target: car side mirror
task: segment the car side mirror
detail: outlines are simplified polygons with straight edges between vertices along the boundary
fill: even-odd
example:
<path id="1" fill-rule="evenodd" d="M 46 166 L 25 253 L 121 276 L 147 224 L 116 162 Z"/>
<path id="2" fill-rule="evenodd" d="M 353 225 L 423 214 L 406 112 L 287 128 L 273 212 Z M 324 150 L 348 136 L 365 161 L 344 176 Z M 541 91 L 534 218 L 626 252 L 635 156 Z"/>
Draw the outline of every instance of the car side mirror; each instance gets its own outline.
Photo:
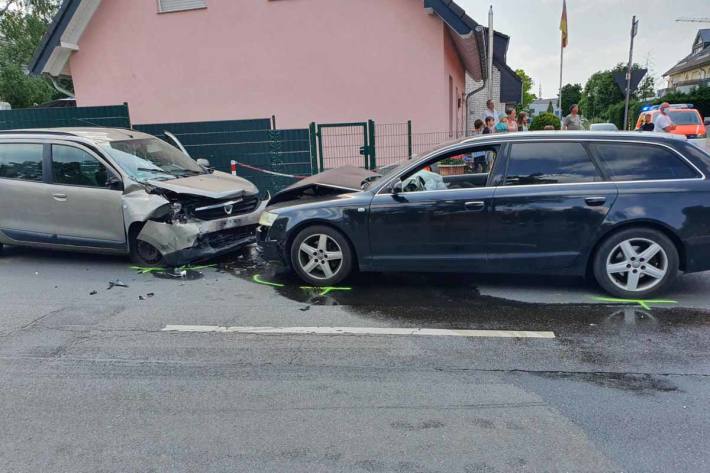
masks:
<path id="1" fill-rule="evenodd" d="M 206 169 L 209 169 L 211 166 L 209 160 L 202 158 L 200 158 L 196 160 L 197 164 Z"/>
<path id="2" fill-rule="evenodd" d="M 107 179 L 106 180 L 106 187 L 112 190 L 118 190 L 122 191 L 123 189 L 123 184 L 120 178 L 119 178 L 114 175 L 109 175 Z"/>
<path id="3" fill-rule="evenodd" d="M 402 181 L 397 181 L 392 187 L 392 193 L 394 194 L 398 194 L 402 192 L 403 192 L 403 185 Z"/>

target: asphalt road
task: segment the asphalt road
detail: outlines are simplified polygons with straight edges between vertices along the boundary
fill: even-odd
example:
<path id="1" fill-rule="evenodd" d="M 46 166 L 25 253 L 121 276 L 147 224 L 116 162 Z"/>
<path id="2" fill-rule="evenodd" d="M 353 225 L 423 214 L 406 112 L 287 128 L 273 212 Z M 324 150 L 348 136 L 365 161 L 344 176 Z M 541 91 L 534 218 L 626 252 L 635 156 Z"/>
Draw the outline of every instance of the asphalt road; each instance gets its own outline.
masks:
<path id="1" fill-rule="evenodd" d="M 710 472 L 710 274 L 684 276 L 665 299 L 678 302 L 641 305 L 601 302 L 597 290 L 580 281 L 452 275 L 365 275 L 329 292 L 307 288 L 249 258 L 189 272 L 182 278 L 136 271 L 122 258 L 63 254 L 7 248 L 0 258 L 0 472 L 211 472 L 234 471 L 342 472 Z M 494 336 L 390 335 L 391 328 L 553 332 L 554 338 L 508 337 L 509 332 L 480 332 Z M 277 327 L 358 328 L 372 333 L 359 335 L 234 333 L 228 327 Z M 164 331 L 167 325 L 193 331 Z M 107 287 L 118 280 L 129 287 Z"/>

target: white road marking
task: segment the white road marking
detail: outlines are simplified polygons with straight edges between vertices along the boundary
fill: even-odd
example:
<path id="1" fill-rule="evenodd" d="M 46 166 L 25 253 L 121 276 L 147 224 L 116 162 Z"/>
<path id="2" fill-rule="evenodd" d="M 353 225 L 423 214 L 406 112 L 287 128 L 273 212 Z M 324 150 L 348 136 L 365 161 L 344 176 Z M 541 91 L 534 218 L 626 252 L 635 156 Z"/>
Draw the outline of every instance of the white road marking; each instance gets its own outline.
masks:
<path id="1" fill-rule="evenodd" d="M 242 327 L 236 326 L 232 327 L 218 326 L 188 325 L 166 325 L 161 331 L 175 332 L 222 333 L 265 334 L 296 334 L 341 335 L 393 335 L 476 337 L 511 338 L 532 338 L 551 339 L 555 338 L 554 332 L 548 331 L 483 330 L 430 329 L 426 328 L 380 328 L 358 327 Z"/>

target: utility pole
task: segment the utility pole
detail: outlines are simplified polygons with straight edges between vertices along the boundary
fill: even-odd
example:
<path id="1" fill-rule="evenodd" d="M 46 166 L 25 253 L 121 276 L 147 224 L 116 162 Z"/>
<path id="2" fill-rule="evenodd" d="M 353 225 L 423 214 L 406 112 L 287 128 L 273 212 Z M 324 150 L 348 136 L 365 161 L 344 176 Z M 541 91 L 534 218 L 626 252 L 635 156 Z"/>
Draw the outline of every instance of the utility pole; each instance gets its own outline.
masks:
<path id="1" fill-rule="evenodd" d="M 493 63 L 494 41 L 493 13 L 492 4 L 489 8 L 488 21 L 488 59 L 487 63 L 488 83 L 488 99 L 495 100 L 493 96 Z"/>
<path id="2" fill-rule="evenodd" d="M 629 59 L 627 71 L 626 76 L 626 87 L 624 115 L 624 124 L 623 129 L 626 130 L 628 129 L 628 116 L 631 87 L 631 73 L 632 69 L 633 53 L 634 39 L 637 33 L 638 27 L 638 20 L 636 20 L 636 16 L 632 16 L 632 24 L 630 36 L 630 44 Z"/>

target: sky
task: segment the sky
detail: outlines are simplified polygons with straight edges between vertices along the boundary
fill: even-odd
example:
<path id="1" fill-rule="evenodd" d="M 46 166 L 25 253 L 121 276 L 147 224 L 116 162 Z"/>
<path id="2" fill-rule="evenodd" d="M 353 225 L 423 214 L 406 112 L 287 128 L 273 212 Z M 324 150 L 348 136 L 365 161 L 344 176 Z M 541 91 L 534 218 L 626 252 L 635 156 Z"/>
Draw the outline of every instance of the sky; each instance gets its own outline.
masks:
<path id="1" fill-rule="evenodd" d="M 569 43 L 564 53 L 563 83 L 579 83 L 583 86 L 588 78 L 595 72 L 613 68 L 618 62 L 628 63 L 631 20 L 634 14 L 639 20 L 639 28 L 634 47 L 634 62 L 648 66 L 655 78 L 657 89 L 666 85 L 660 76 L 689 53 L 698 28 L 710 28 L 710 23 L 686 23 L 673 21 L 680 17 L 710 17 L 710 0 L 567 0 Z M 556 96 L 559 87 L 560 35 L 559 27 L 563 0 L 456 0 L 477 23 L 487 25 L 489 5 L 494 7 L 494 29 L 510 36 L 507 63 L 514 69 L 521 68 L 534 79 L 534 93 L 538 95 L 540 83 L 544 99 Z"/>

